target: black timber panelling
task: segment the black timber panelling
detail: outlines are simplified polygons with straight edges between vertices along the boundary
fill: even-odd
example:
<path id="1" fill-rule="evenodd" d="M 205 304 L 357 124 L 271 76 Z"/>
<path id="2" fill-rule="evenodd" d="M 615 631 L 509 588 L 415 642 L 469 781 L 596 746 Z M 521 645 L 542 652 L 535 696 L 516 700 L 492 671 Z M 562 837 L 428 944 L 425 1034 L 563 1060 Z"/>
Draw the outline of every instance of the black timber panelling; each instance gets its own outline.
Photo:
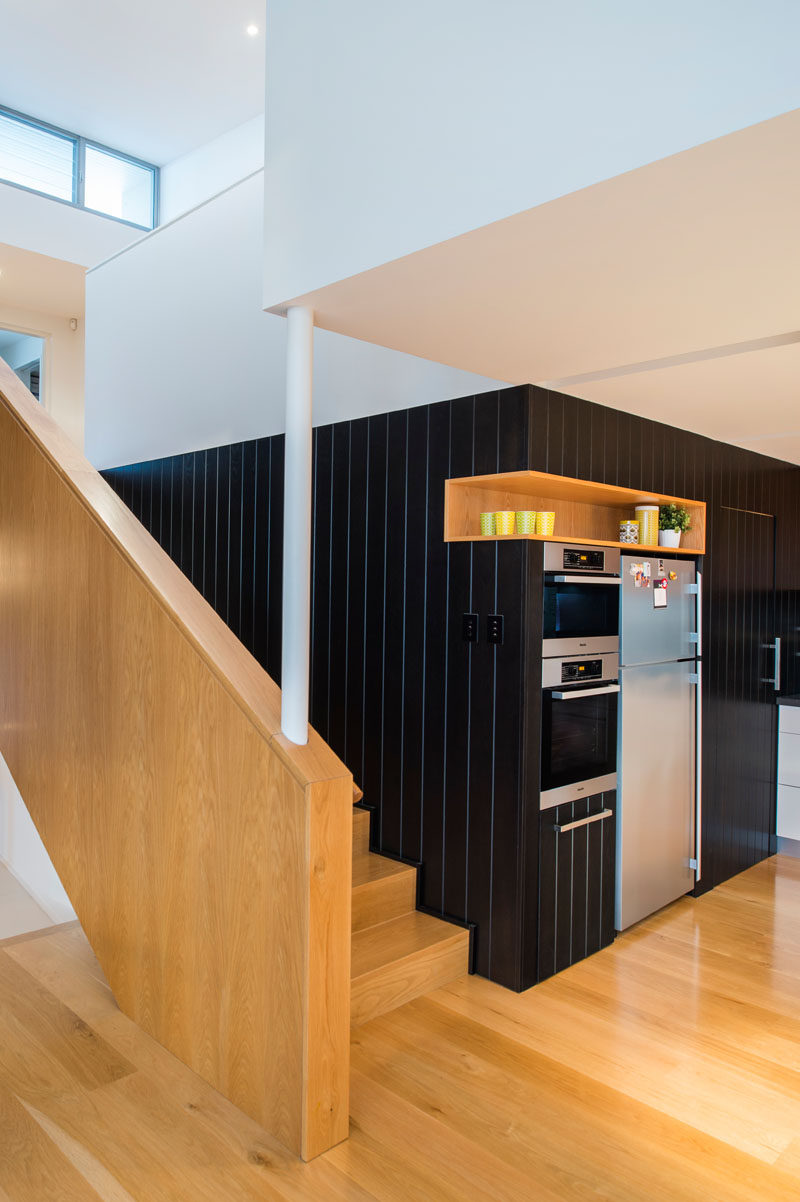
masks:
<path id="1" fill-rule="evenodd" d="M 527 466 L 529 390 L 523 387 L 316 428 L 313 443 L 313 545 L 310 708 L 312 724 L 347 763 L 377 814 L 372 833 L 378 849 L 422 864 L 420 901 L 429 909 L 475 924 L 476 970 L 512 987 L 522 986 L 522 943 L 535 961 L 538 848 L 538 784 L 525 796 L 535 818 L 526 824 L 523 771 L 533 757 L 532 778 L 538 780 L 538 751 L 527 752 L 522 693 L 525 679 L 528 543 L 444 544 L 443 535 L 444 482 L 447 477 L 523 469 Z M 105 476 L 270 674 L 280 682 L 283 439 L 267 438 L 106 472 Z M 461 615 L 474 610 L 481 615 L 480 640 L 474 645 L 462 642 Z M 486 614 L 505 614 L 504 643 L 495 647 L 486 643 Z"/>
<path id="2" fill-rule="evenodd" d="M 279 680 L 282 581 L 283 435 L 272 438 L 201 451 L 107 471 L 102 474 L 227 624 L 273 677 Z"/>
<path id="3" fill-rule="evenodd" d="M 737 543 L 741 571 L 749 573 L 749 610 L 733 604 L 720 506 L 775 515 L 775 630 L 784 640 L 784 691 L 798 691 L 800 564 L 794 547 L 800 516 L 800 470 L 789 465 L 664 425 L 544 389 L 523 387 L 317 428 L 314 433 L 311 715 L 313 724 L 348 764 L 378 815 L 372 829 L 376 848 L 422 863 L 421 901 L 433 910 L 475 923 L 477 971 L 517 989 L 538 979 L 537 918 L 539 903 L 539 758 L 541 549 L 537 543 L 444 544 L 443 491 L 447 477 L 529 468 L 706 500 L 709 505 L 705 573 L 703 890 L 769 853 L 773 763 L 750 763 L 750 773 L 765 782 L 757 795 L 738 777 L 721 784 L 720 766 L 733 738 L 748 730 L 747 704 L 731 684 L 726 661 L 748 639 L 769 600 L 756 601 L 761 556 L 753 526 Z M 273 437 L 105 472 L 106 478 L 273 677 L 280 681 L 283 438 Z M 505 613 L 505 643 L 496 649 L 485 644 L 485 619 L 488 612 Z M 759 708 L 759 747 L 766 746 L 774 716 L 768 689 Z M 480 642 L 470 646 L 461 639 L 461 614 L 481 614 Z"/>

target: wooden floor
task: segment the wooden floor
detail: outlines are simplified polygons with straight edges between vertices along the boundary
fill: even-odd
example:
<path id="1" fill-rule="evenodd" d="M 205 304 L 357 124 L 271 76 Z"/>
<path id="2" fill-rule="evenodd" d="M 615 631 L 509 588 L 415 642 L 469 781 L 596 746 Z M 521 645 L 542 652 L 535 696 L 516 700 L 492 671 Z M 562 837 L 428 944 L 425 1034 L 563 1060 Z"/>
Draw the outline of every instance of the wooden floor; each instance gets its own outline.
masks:
<path id="1" fill-rule="evenodd" d="M 353 1033 L 351 1139 L 311 1164 L 299 1163 L 119 1013 L 78 928 L 62 927 L 0 944 L 0 1202 L 97 1202 L 209 1202 L 335 1200 L 614 1199 L 721 1201 L 800 1198 L 800 861 L 776 856 L 696 902 L 684 899 L 617 940 L 615 945 L 522 996 L 512 994 L 477 978 L 467 978 L 368 1023 Z"/>

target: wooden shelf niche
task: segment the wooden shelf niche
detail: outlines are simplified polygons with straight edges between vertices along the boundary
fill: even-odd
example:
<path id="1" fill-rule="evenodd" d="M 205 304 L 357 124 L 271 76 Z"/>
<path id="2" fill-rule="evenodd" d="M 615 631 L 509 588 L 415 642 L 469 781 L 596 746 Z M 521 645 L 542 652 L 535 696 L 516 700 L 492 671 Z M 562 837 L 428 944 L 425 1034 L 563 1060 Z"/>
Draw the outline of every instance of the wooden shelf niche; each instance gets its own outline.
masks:
<path id="1" fill-rule="evenodd" d="M 705 550 L 705 502 L 663 495 L 532 471 L 508 473 L 452 479 L 445 482 L 445 508 L 444 521 L 445 541 L 488 541 L 517 538 L 621 547 L 633 551 L 637 545 L 649 551 L 660 550 L 662 556 L 677 554 L 703 554 Z M 619 521 L 635 518 L 634 507 L 638 504 L 680 504 L 691 514 L 691 529 L 682 535 L 680 548 L 661 548 L 639 544 L 624 544 L 619 541 Z M 523 535 L 485 536 L 480 534 L 480 513 L 500 510 L 547 510 L 556 512 L 553 536 Z"/>

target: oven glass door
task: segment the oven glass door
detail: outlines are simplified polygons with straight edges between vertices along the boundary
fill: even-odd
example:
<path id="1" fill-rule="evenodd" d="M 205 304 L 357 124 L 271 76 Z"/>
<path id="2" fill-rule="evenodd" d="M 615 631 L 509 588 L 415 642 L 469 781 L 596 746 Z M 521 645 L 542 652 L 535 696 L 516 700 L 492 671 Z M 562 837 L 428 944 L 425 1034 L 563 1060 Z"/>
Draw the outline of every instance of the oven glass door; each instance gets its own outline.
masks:
<path id="1" fill-rule="evenodd" d="M 578 583 L 559 583 L 546 579 L 544 590 L 543 639 L 548 640 L 617 636 L 619 632 L 619 588 L 616 579 L 613 585 L 582 581 Z"/>
<path id="2" fill-rule="evenodd" d="M 543 690 L 542 722 L 542 773 L 541 788 L 543 792 L 616 772 L 618 690 L 607 685 L 608 692 L 602 691 L 604 685 L 594 684 L 585 688 L 556 688 Z"/>

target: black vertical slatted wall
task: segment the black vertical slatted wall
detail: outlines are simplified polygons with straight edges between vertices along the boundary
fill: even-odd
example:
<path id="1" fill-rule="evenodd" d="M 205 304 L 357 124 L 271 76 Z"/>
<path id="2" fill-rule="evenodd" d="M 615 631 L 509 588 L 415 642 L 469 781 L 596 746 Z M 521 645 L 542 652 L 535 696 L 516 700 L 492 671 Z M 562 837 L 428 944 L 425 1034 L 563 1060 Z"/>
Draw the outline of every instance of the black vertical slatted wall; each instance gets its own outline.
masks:
<path id="1" fill-rule="evenodd" d="M 743 780 L 734 771 L 720 773 L 732 736 L 744 747 L 755 726 L 763 748 L 774 743 L 774 710 L 742 697 L 742 680 L 728 668 L 757 625 L 773 623 L 785 641 L 785 688 L 800 688 L 797 672 L 800 571 L 793 549 L 800 516 L 800 471 L 794 467 L 674 428 L 543 389 L 521 387 L 318 428 L 314 434 L 314 485 L 311 718 L 314 725 L 347 763 L 378 816 L 373 831 L 378 848 L 422 863 L 422 902 L 435 911 L 476 923 L 476 970 L 516 989 L 537 980 L 536 914 L 539 908 L 538 719 L 541 561 L 537 543 L 443 543 L 443 483 L 448 477 L 530 468 L 708 501 L 708 553 L 704 562 L 706 632 L 704 766 L 704 889 L 768 854 L 773 810 L 771 763 Z M 280 680 L 283 439 L 272 437 L 108 471 L 105 477 L 272 676 Z M 775 516 L 775 606 L 763 590 L 763 522 L 720 518 L 734 510 Z M 485 644 L 486 614 L 505 614 L 505 644 L 495 648 Z M 470 646 L 461 639 L 461 614 L 481 614 L 480 642 Z M 598 870 L 589 851 L 598 835 L 586 835 L 588 887 Z"/>

